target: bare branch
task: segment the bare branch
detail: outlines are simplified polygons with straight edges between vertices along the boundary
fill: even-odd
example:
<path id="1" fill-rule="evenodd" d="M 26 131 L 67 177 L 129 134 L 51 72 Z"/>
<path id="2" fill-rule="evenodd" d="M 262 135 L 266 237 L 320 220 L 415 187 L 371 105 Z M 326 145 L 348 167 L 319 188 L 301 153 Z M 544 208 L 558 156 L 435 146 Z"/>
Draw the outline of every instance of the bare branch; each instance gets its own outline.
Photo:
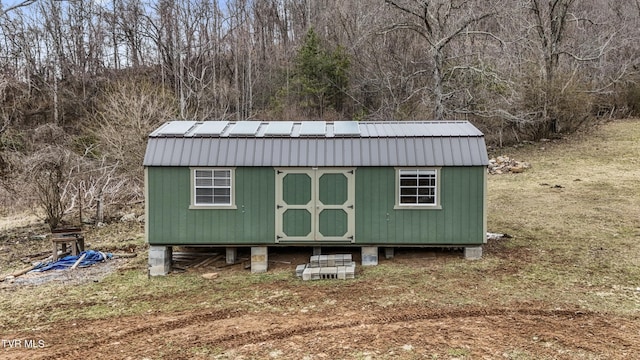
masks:
<path id="1" fill-rule="evenodd" d="M 421 15 L 407 7 L 404 7 L 397 4 L 396 1 L 390 0 L 385 0 L 385 4 L 386 3 L 394 7 L 403 12 L 408 13 L 418 18 L 423 19 L 426 17 L 422 15 Z M 428 2 L 425 2 L 424 9 L 426 15 L 427 10 Z"/>
<path id="2" fill-rule="evenodd" d="M 398 30 L 410 30 L 416 33 L 429 42 L 429 44 L 433 44 L 431 38 L 425 34 L 422 28 L 418 25 L 414 23 L 410 23 L 397 23 L 390 26 L 383 30 L 378 32 L 379 35 L 383 35 L 390 32 Z"/>
<path id="3" fill-rule="evenodd" d="M 506 47 L 506 42 L 496 35 L 490 32 L 483 31 L 479 31 L 473 30 L 475 31 L 466 31 L 465 30 L 464 35 L 483 35 L 494 39 L 498 41 L 499 42 L 501 47 Z"/>
<path id="4" fill-rule="evenodd" d="M 459 27 L 447 36 L 437 42 L 435 46 L 437 49 L 441 49 L 445 47 L 451 40 L 457 36 L 469 26 L 482 20 L 492 16 L 496 15 L 496 12 L 486 13 L 479 16 L 468 19 L 458 26 Z"/>
<path id="5" fill-rule="evenodd" d="M 5 133 L 8 128 L 10 124 L 10 120 L 8 118 L 4 118 L 3 121 L 2 126 L 0 128 L 0 136 L 4 133 Z"/>
<path id="6" fill-rule="evenodd" d="M 0 9 L 0 15 L 2 15 L 19 8 L 28 6 L 33 4 L 38 0 L 23 0 L 23 1 L 10 6 L 7 8 L 3 10 Z"/>

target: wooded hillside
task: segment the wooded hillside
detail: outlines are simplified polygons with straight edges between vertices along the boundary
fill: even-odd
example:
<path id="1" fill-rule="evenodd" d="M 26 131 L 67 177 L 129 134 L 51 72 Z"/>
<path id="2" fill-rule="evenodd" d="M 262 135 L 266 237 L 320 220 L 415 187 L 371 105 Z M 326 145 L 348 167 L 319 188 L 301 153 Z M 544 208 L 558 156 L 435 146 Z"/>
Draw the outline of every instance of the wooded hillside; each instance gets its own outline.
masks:
<path id="1" fill-rule="evenodd" d="M 613 0 L 430 0 L 278 0 L 144 1 L 136 0 L 80 1 L 28 0 L 5 2 L 0 12 L 0 167 L 5 203 L 52 203 L 48 217 L 97 202 L 126 203 L 141 197 L 142 177 L 141 161 L 147 132 L 169 119 L 259 119 L 392 120 L 415 119 L 469 119 L 485 132 L 489 141 L 499 145 L 519 140 L 545 138 L 592 124 L 599 117 L 623 117 L 640 114 L 640 0 L 617 1 Z"/>

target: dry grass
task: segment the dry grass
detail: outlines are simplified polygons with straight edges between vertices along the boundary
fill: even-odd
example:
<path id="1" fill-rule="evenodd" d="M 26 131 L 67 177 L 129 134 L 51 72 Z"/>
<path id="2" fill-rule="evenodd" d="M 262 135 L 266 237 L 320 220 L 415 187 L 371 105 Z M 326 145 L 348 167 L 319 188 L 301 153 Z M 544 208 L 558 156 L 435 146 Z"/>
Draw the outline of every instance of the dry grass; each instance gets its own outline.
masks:
<path id="1" fill-rule="evenodd" d="M 5 232 L 13 229 L 22 227 L 31 226 L 35 224 L 42 223 L 42 218 L 34 214 L 25 213 L 24 211 L 19 213 L 12 213 L 4 214 L 0 219 L 0 231 Z"/>
<path id="2" fill-rule="evenodd" d="M 638 222 L 640 195 L 638 184 L 640 177 L 640 122 L 630 120 L 610 123 L 586 135 L 562 142 L 542 145 L 538 144 L 512 151 L 507 155 L 533 163 L 533 168 L 524 174 L 494 176 L 489 179 L 489 231 L 502 232 L 516 235 L 504 246 L 519 249 L 520 256 L 514 276 L 518 278 L 508 292 L 518 291 L 514 297 L 550 299 L 597 310 L 636 312 L 640 298 L 636 289 L 640 284 L 640 226 Z"/>

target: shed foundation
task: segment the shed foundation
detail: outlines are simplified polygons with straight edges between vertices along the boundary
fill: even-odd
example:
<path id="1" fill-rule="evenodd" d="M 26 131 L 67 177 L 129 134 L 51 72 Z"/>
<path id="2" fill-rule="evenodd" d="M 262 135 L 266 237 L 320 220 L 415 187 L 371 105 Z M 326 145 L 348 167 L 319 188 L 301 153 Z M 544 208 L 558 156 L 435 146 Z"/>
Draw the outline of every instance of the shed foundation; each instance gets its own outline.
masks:
<path id="1" fill-rule="evenodd" d="M 267 271 L 268 267 L 268 247 L 264 246 L 258 247 L 251 247 L 251 273 L 263 273 Z"/>
<path id="2" fill-rule="evenodd" d="M 226 264 L 235 264 L 237 257 L 237 248 L 233 247 L 227 247 L 226 250 L 226 257 L 225 255 Z"/>
<path id="3" fill-rule="evenodd" d="M 370 247 L 363 246 L 361 249 L 361 262 L 362 266 L 373 266 L 378 265 L 378 247 L 372 246 L 368 246 Z"/>
<path id="4" fill-rule="evenodd" d="M 478 260 L 482 258 L 482 246 L 477 246 L 475 247 L 465 247 L 464 250 L 464 255 L 465 259 L 470 260 Z"/>
<path id="5" fill-rule="evenodd" d="M 149 275 L 154 276 L 162 276 L 167 275 L 171 271 L 172 253 L 172 246 L 149 246 Z"/>
<path id="6" fill-rule="evenodd" d="M 385 257 L 386 259 L 390 259 L 394 258 L 394 248 L 392 247 L 385 247 Z"/>

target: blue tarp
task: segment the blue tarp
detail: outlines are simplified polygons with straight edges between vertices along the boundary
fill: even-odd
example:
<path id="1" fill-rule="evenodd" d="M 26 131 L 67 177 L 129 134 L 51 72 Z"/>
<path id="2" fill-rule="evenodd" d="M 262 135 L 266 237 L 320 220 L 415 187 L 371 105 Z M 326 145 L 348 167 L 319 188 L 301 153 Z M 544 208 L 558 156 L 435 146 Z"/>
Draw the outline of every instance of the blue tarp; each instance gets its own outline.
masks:
<path id="1" fill-rule="evenodd" d="M 31 271 L 41 272 L 51 270 L 62 270 L 66 269 L 71 268 L 80 257 L 84 254 L 86 254 L 85 258 L 81 261 L 78 267 L 87 267 L 99 262 L 103 261 L 107 259 L 111 259 L 113 255 L 110 253 L 104 253 L 97 251 L 91 250 L 87 250 L 82 252 L 77 256 L 70 255 L 62 258 L 55 262 L 50 262 L 42 265 Z"/>

